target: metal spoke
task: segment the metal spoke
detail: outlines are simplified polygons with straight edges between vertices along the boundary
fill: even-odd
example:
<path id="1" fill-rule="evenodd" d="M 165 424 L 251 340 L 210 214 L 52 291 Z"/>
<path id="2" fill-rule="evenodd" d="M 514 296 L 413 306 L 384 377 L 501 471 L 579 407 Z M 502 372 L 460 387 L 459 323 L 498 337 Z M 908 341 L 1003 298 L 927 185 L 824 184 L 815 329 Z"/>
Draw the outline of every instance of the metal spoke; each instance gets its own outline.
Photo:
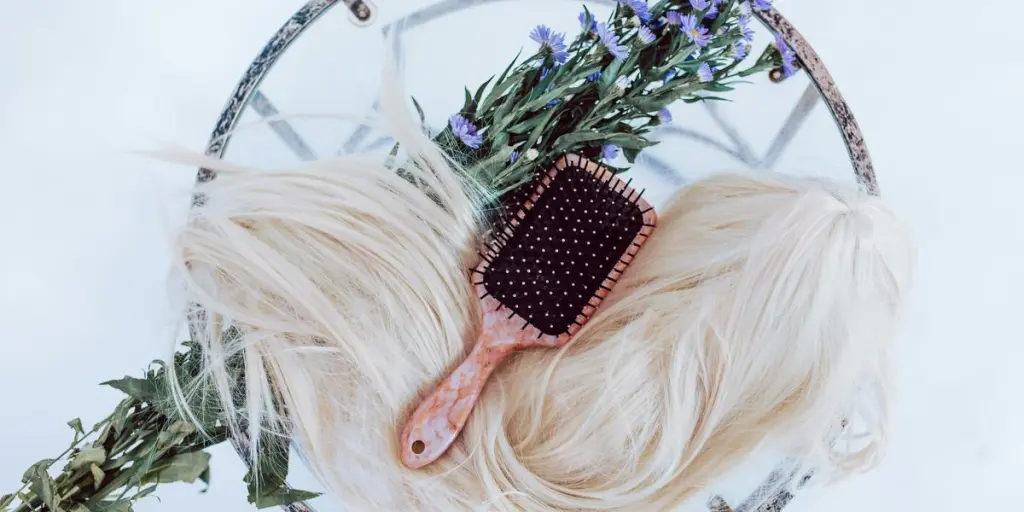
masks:
<path id="1" fill-rule="evenodd" d="M 269 124 L 271 128 L 288 148 L 299 158 L 306 161 L 312 161 L 318 159 L 313 151 L 292 127 L 289 123 L 283 120 L 270 120 Z M 264 119 L 271 118 L 279 115 L 280 113 L 270 100 L 261 91 L 257 90 L 253 95 L 249 105 L 254 111 Z"/>
<path id="2" fill-rule="evenodd" d="M 761 169 L 768 169 L 772 168 L 792 141 L 813 110 L 821 101 L 821 97 L 816 87 L 811 82 L 802 94 L 797 103 L 776 135 L 758 166 Z"/>

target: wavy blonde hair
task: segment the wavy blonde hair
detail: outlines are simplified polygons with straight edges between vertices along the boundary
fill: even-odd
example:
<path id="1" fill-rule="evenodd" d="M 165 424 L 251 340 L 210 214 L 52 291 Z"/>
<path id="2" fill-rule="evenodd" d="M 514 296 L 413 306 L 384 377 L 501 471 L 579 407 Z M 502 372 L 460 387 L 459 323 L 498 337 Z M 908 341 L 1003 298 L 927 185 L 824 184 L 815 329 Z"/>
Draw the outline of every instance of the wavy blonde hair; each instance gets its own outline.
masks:
<path id="1" fill-rule="evenodd" d="M 719 175 L 687 186 L 660 209 L 658 229 L 593 320 L 561 351 L 535 350 L 514 357 L 496 372 L 458 441 L 444 458 L 423 470 L 409 471 L 399 461 L 397 444 L 402 423 L 420 398 L 463 357 L 478 331 L 480 313 L 467 276 L 484 230 L 481 193 L 418 128 L 392 75 L 384 78 L 380 127 L 398 140 L 411 162 L 399 174 L 375 157 L 346 156 L 288 171 L 248 171 L 225 166 L 217 179 L 198 186 L 205 199 L 178 235 L 174 266 L 187 300 L 202 304 L 209 320 L 197 335 L 208 356 L 208 378 L 196 386 L 212 383 L 254 440 L 262 429 L 289 433 L 333 496 L 351 510 L 437 511 L 482 510 L 673 510 L 757 449 L 771 443 L 837 476 L 872 466 L 885 444 L 889 352 L 914 253 L 902 227 L 878 199 L 828 182 L 777 176 Z M 230 382 L 225 365 L 231 355 L 245 361 L 245 383 Z M 857 420 L 837 435 L 837 422 L 842 418 Z M 224 337 L 225 325 L 237 327 L 240 336 Z"/>

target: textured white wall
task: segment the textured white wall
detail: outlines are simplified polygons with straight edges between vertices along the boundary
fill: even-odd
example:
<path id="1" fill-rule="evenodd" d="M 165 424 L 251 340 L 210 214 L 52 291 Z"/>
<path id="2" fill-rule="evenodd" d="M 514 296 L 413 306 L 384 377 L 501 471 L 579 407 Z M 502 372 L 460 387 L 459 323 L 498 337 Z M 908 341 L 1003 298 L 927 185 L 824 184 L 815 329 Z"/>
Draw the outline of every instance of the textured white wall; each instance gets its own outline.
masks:
<path id="1" fill-rule="evenodd" d="M 216 115 L 243 70 L 273 31 L 301 4 L 301 0 L 178 0 L 174 2 L 0 0 L 0 174 L 0 418 L 0 494 L 14 488 L 27 464 L 61 451 L 70 432 L 63 422 L 77 415 L 89 424 L 116 404 L 117 394 L 92 383 L 140 371 L 147 361 L 165 355 L 177 320 L 167 314 L 164 287 L 168 229 L 183 219 L 192 171 L 142 160 L 124 153 L 168 140 L 196 150 L 202 147 Z M 829 490 L 803 494 L 793 503 L 792 511 L 1005 510 L 1024 496 L 1016 477 L 1024 472 L 1024 444 L 1015 428 L 1024 420 L 1016 390 L 1024 389 L 1024 350 L 1015 318 L 1024 303 L 1016 292 L 1024 287 L 1021 191 L 1024 177 L 1010 151 L 1020 135 L 1022 73 L 1016 53 L 1024 39 L 1007 21 L 1024 15 L 1024 3 L 1004 1 L 907 0 L 899 3 L 785 0 L 784 11 L 822 55 L 861 122 L 875 159 L 884 195 L 912 226 L 920 246 L 920 269 L 899 349 L 901 402 L 896 410 L 891 454 L 878 471 Z M 137 507 L 141 511 L 188 510 L 245 511 L 243 468 L 228 449 L 215 449 L 213 486 L 205 496 L 188 486 L 170 486 Z M 801 134 L 800 148 L 834 145 L 834 133 L 815 129 Z M 481 38 L 466 51 L 507 53 L 496 39 Z M 276 74 L 270 88 L 289 89 L 288 77 L 301 75 L 302 62 L 293 62 L 294 71 Z M 351 72 L 354 58 L 339 53 L 333 75 Z M 812 150 L 787 164 L 798 167 L 822 162 Z M 769 126 L 747 125 L 755 134 L 770 134 L 780 120 L 774 117 Z M 323 104 L 302 105 L 297 98 L 287 111 L 319 111 Z M 466 79 L 437 77 L 437 87 L 447 90 Z M 418 5 L 413 0 L 376 0 L 381 6 Z M 506 60 L 480 65 L 480 76 L 489 75 Z M 524 24 L 558 21 L 516 14 Z M 410 61 L 410 72 L 426 73 L 422 61 Z M 446 58 L 457 58 L 459 49 L 445 48 Z"/>

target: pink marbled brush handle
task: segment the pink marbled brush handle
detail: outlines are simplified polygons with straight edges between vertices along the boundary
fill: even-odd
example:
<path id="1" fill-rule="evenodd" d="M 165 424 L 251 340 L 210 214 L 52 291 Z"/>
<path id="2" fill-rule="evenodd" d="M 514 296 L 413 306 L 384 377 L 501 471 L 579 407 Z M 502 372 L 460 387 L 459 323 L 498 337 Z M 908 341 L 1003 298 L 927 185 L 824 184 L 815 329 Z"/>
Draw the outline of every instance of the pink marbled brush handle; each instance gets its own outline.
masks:
<path id="1" fill-rule="evenodd" d="M 419 406 L 408 420 L 401 437 L 401 458 L 404 465 L 411 469 L 417 469 L 434 461 L 444 454 L 461 432 L 489 377 L 495 368 L 513 351 L 536 346 L 556 347 L 567 341 L 568 337 L 540 336 L 540 332 L 532 326 L 523 327 L 524 319 L 512 315 L 493 298 L 487 297 L 481 301 L 484 312 L 482 332 L 470 354 Z"/>
<path id="2" fill-rule="evenodd" d="M 511 351 L 499 351 L 477 344 L 469 355 L 433 392 L 417 409 L 410 418 L 402 438 L 402 463 L 411 469 L 417 469 L 434 461 L 444 454 L 458 436 L 465 424 L 492 371 Z"/>

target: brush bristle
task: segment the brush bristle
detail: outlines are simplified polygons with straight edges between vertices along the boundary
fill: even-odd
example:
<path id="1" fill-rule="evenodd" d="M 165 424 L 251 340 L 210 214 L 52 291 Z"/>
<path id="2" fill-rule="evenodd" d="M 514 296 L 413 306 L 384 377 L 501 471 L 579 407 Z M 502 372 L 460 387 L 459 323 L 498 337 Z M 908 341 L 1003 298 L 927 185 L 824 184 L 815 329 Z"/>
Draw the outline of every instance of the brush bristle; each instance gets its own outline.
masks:
<path id="1" fill-rule="evenodd" d="M 563 158 L 549 173 L 543 173 L 529 187 L 527 197 L 518 210 L 504 218 L 493 231 L 492 250 L 484 256 L 487 266 L 478 276 L 489 294 L 544 334 L 557 336 L 568 332 L 581 323 L 609 289 L 608 279 L 613 282 L 624 256 L 644 227 L 644 212 L 638 203 L 640 196 L 608 171 L 578 158 Z"/>

